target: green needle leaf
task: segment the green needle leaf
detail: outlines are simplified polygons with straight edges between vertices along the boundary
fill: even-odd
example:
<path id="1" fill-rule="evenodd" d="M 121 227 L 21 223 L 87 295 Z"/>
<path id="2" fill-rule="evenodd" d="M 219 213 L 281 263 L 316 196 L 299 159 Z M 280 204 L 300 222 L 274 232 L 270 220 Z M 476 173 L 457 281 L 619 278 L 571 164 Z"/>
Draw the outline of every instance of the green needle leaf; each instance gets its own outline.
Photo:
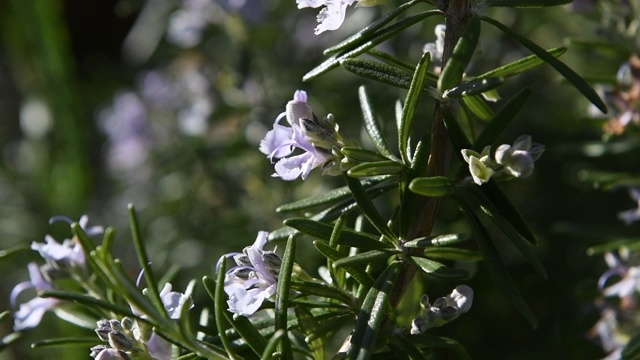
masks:
<path id="1" fill-rule="evenodd" d="M 382 18 L 375 21 L 357 33 L 351 36 L 338 44 L 331 47 L 325 50 L 323 54 L 327 55 L 355 47 L 370 39 L 372 34 L 383 27 L 411 7 L 423 1 L 421 0 L 413 0 L 402 4 Z"/>
<path id="2" fill-rule="evenodd" d="M 414 193 L 426 196 L 433 197 L 440 197 L 449 195 L 454 192 L 454 187 L 450 179 L 446 177 L 442 176 L 435 176 L 433 177 L 428 177 L 414 178 L 409 185 L 409 189 Z"/>
<path id="3" fill-rule="evenodd" d="M 393 289 L 395 281 L 401 269 L 401 262 L 394 262 L 386 268 L 377 280 L 375 284 L 369 291 L 366 296 L 359 314 L 351 340 L 351 348 L 348 357 L 351 359 L 362 360 L 369 359 L 375 351 L 376 338 L 382 329 L 381 325 L 393 311 L 390 307 L 390 295 Z"/>
<path id="4" fill-rule="evenodd" d="M 531 87 L 526 87 L 513 96 L 495 115 L 483 131 L 477 138 L 471 149 L 481 153 L 485 146 L 492 145 L 496 145 L 495 143 L 502 133 L 508 126 L 525 104 L 532 91 Z"/>
<path id="5" fill-rule="evenodd" d="M 458 98 L 471 96 L 478 95 L 498 87 L 504 83 L 504 79 L 497 77 L 489 77 L 491 78 L 477 79 L 471 80 L 444 92 L 443 94 L 443 98 Z"/>
<path id="6" fill-rule="evenodd" d="M 430 60 L 430 52 L 425 52 L 421 58 L 415 70 L 409 90 L 406 97 L 404 105 L 402 109 L 402 114 L 398 131 L 399 139 L 399 152 L 404 163 L 410 166 L 411 162 L 408 157 L 412 154 L 408 153 L 409 145 L 409 138 L 411 130 L 411 126 L 413 119 L 425 81 L 427 77 Z"/>
<path id="7" fill-rule="evenodd" d="M 159 294 L 158 285 L 153 272 L 151 268 L 145 245 L 142 239 L 140 229 L 137 218 L 137 215 L 133 204 L 129 204 L 128 208 L 129 214 L 129 221 L 131 232 L 133 242 L 138 261 L 142 269 L 145 280 L 148 290 L 148 295 L 153 303 L 162 315 L 166 313 Z"/>
<path id="8" fill-rule="evenodd" d="M 398 33 L 411 26 L 422 21 L 428 17 L 443 14 L 439 11 L 434 10 L 422 12 L 397 22 L 390 26 L 382 29 L 376 32 L 364 43 L 351 50 L 338 54 L 332 56 L 303 76 L 303 81 L 308 81 L 321 75 L 339 66 L 341 61 L 348 58 L 353 58 L 362 54 L 377 45 L 392 37 Z"/>
<path id="9" fill-rule="evenodd" d="M 502 31 L 511 36 L 520 43 L 551 66 L 563 76 L 592 103 L 604 113 L 607 113 L 607 107 L 593 88 L 587 84 L 585 80 L 567 66 L 535 43 L 525 37 L 515 33 L 505 25 L 491 18 L 482 16 L 482 20 L 491 24 Z"/>
<path id="10" fill-rule="evenodd" d="M 385 138 L 382 134 L 382 129 L 374 114 L 369 97 L 364 86 L 360 86 L 358 90 L 359 98 L 364 121 L 364 125 L 368 135 L 379 152 L 383 155 L 389 158 L 393 158 L 394 156 Z M 344 151 L 343 147 L 342 151 Z"/>
<path id="11" fill-rule="evenodd" d="M 374 279 L 361 267 L 350 264 L 345 264 L 342 268 L 347 272 L 359 283 L 364 287 L 368 288 L 374 285 Z M 313 244 L 323 255 L 330 259 L 335 263 L 346 256 L 336 250 L 325 243 L 320 241 L 314 241 Z"/>
<path id="12" fill-rule="evenodd" d="M 362 232 L 357 232 L 351 229 L 344 228 L 340 231 L 338 243 L 342 245 L 346 245 L 357 248 L 370 250 L 379 249 L 377 250 L 392 248 L 391 244 L 381 242 L 376 236 Z M 284 224 L 297 230 L 303 233 L 324 241 L 329 242 L 333 231 L 333 226 L 323 223 L 304 218 L 294 218 L 285 220 Z"/>
<path id="13" fill-rule="evenodd" d="M 279 274 L 278 277 L 276 298 L 275 303 L 275 327 L 276 331 L 283 331 L 284 333 L 280 346 L 281 352 L 286 359 L 292 358 L 290 342 L 287 336 L 287 326 L 289 302 L 289 296 L 291 288 L 291 280 L 295 256 L 296 241 L 294 239 L 295 235 L 291 235 L 288 240 L 286 246 L 283 256 Z"/>
<path id="14" fill-rule="evenodd" d="M 408 167 L 396 161 L 392 160 L 384 160 L 386 161 L 369 162 L 353 166 L 352 168 L 347 171 L 347 175 L 354 177 L 366 177 L 380 175 L 395 175 L 400 174 L 409 169 Z"/>
<path id="15" fill-rule="evenodd" d="M 481 28 L 479 16 L 473 16 L 468 23 L 467 27 L 455 46 L 451 57 L 444 66 L 438 81 L 438 89 L 441 91 L 449 90 L 458 85 L 462 80 L 464 72 L 468 65 L 477 46 Z"/>
<path id="16" fill-rule="evenodd" d="M 411 256 L 410 258 L 413 263 L 424 271 L 425 275 L 432 278 L 440 280 L 456 281 L 467 280 L 471 277 L 466 270 L 449 268 L 443 264 L 433 260 L 428 259 L 423 257 Z"/>
<path id="17" fill-rule="evenodd" d="M 228 337 L 226 331 L 228 326 L 225 321 L 225 317 L 223 313 L 227 311 L 226 296 L 224 289 L 224 282 L 225 274 L 227 270 L 226 265 L 226 261 L 221 261 L 217 276 L 217 281 L 215 282 L 208 276 L 203 277 L 203 284 L 208 294 L 214 301 L 214 307 L 215 321 L 218 335 L 222 344 L 230 359 L 236 359 L 237 357 L 233 349 L 231 342 Z"/>
<path id="18" fill-rule="evenodd" d="M 511 77 L 532 69 L 546 62 L 537 55 L 531 55 L 487 72 L 476 77 L 476 79 L 481 79 L 493 77 L 501 77 L 506 78 Z M 567 51 L 567 48 L 563 47 L 559 47 L 547 50 L 548 53 L 555 57 L 559 57 Z"/>
<path id="19" fill-rule="evenodd" d="M 345 175 L 344 178 L 351 191 L 353 196 L 361 211 L 369 221 L 380 233 L 393 242 L 397 240 L 396 236 L 393 232 L 387 225 L 380 215 L 358 179 Z"/>
<path id="20" fill-rule="evenodd" d="M 498 287 L 507 299 L 513 304 L 516 309 L 526 320 L 533 328 L 537 328 L 538 322 L 535 316 L 517 289 L 500 257 L 498 252 L 491 240 L 489 235 L 484 227 L 473 211 L 471 207 L 466 203 L 464 198 L 459 197 L 459 205 L 470 226 L 479 249 L 483 256 L 490 275 Z"/>

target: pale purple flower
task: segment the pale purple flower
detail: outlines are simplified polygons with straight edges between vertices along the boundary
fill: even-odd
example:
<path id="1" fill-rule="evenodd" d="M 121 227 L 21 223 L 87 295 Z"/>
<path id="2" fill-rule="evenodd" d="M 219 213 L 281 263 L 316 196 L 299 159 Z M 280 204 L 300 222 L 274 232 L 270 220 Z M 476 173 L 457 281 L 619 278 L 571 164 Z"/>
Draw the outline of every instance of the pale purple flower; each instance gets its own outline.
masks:
<path id="1" fill-rule="evenodd" d="M 543 144 L 533 143 L 529 135 L 522 135 L 511 145 L 504 144 L 499 146 L 496 150 L 495 155 L 495 159 L 497 163 L 504 166 L 503 170 L 515 177 L 524 178 L 529 176 L 533 173 L 534 167 L 534 162 L 541 156 L 545 149 Z"/>
<path id="2" fill-rule="evenodd" d="M 58 304 L 60 300 L 53 298 L 44 298 L 36 297 L 20 305 L 18 310 L 14 315 L 14 330 L 19 331 L 38 326 L 45 312 L 49 310 Z M 44 277 L 39 266 L 35 263 L 28 263 L 28 270 L 30 277 L 30 281 L 20 283 L 15 286 L 10 295 L 10 303 L 15 307 L 17 298 L 24 290 L 33 288 L 37 291 L 50 290 L 54 289 L 53 285 Z"/>
<path id="3" fill-rule="evenodd" d="M 51 264 L 55 265 L 64 264 L 70 266 L 77 266 L 84 267 L 85 263 L 85 256 L 81 245 L 75 238 L 71 239 L 65 239 L 62 243 L 58 243 L 52 236 L 46 234 L 44 243 L 32 242 L 31 249 L 39 252 L 42 258 Z M 88 226 L 89 219 L 87 215 L 83 215 L 78 222 L 79 226 L 83 229 L 88 236 L 92 236 L 105 232 L 102 226 Z M 59 221 L 67 222 L 69 224 L 74 223 L 71 219 L 65 216 L 54 216 L 49 221 L 50 224 Z"/>
<path id="4" fill-rule="evenodd" d="M 319 24 L 315 29 L 315 34 L 317 35 L 325 31 L 338 29 L 342 24 L 345 18 L 347 7 L 357 2 L 359 0 L 295 0 L 299 9 L 309 7 L 316 8 L 324 6 L 320 11 L 317 17 L 317 20 Z"/>
<path id="5" fill-rule="evenodd" d="M 623 249 L 617 254 L 610 252 L 605 253 L 605 260 L 610 269 L 601 276 L 598 282 L 598 286 L 602 289 L 605 296 L 616 296 L 620 298 L 625 298 L 631 296 L 635 293 L 640 293 L 640 266 L 630 266 L 626 263 L 629 253 L 626 249 Z M 616 275 L 622 279 L 610 286 L 605 288 L 605 286 L 610 277 Z"/>
<path id="6" fill-rule="evenodd" d="M 636 221 L 640 220 L 640 188 L 629 188 L 629 194 L 632 199 L 637 202 L 637 208 L 631 209 L 625 211 L 619 212 L 617 216 L 619 220 L 623 221 L 627 225 L 629 225 Z"/>
<path id="7" fill-rule="evenodd" d="M 424 294 L 420 300 L 423 310 L 420 315 L 413 320 L 412 325 L 411 334 L 422 334 L 428 329 L 441 326 L 458 318 L 460 315 L 469 311 L 472 305 L 474 294 L 473 289 L 466 285 L 459 285 L 449 294 L 443 297 L 436 299 L 433 304 L 430 303 L 428 295 Z"/>
<path id="8" fill-rule="evenodd" d="M 281 260 L 274 252 L 262 250 L 267 241 L 269 232 L 260 231 L 253 245 L 244 248 L 242 253 L 233 253 L 227 254 L 221 258 L 218 265 L 228 257 L 232 257 L 237 265 L 226 272 L 225 276 L 224 289 L 229 297 L 228 304 L 228 310 L 236 316 L 243 316 L 248 317 L 257 311 L 265 300 L 270 300 L 275 295 L 277 288 L 277 277 Z"/>
<path id="9" fill-rule="evenodd" d="M 169 283 L 166 283 L 159 294 L 163 305 L 168 314 L 171 319 L 179 319 L 181 309 L 185 306 L 189 306 L 189 310 L 194 307 L 191 297 L 183 293 L 171 291 L 173 286 Z M 132 312 L 136 315 L 142 318 L 147 318 L 147 315 L 143 314 L 139 309 L 131 305 Z M 142 276 L 142 270 L 138 277 L 138 283 Z M 142 293 L 147 291 L 145 288 Z"/>
<path id="10" fill-rule="evenodd" d="M 297 90 L 294 94 L 294 98 L 287 103 L 286 110 L 277 117 L 272 130 L 267 133 L 260 144 L 259 150 L 266 155 L 273 162 L 278 159 L 274 167 L 276 172 L 272 175 L 290 181 L 299 178 L 306 179 L 312 169 L 319 167 L 327 168 L 333 165 L 334 156 L 331 151 L 333 147 L 342 147 L 342 141 L 337 131 L 338 127 L 333 121 L 333 116 L 329 115 L 320 122 L 307 103 L 307 95 L 305 91 Z M 278 124 L 283 118 L 287 120 L 290 127 Z M 301 150 L 301 154 L 292 155 L 296 149 Z"/>
<path id="11" fill-rule="evenodd" d="M 159 294 L 163 305 L 168 314 L 171 319 L 179 319 L 181 310 L 184 306 L 188 306 L 189 309 L 193 308 L 193 302 L 190 296 L 183 293 L 171 291 L 173 286 L 169 283 L 166 283 L 162 290 L 161 290 Z"/>

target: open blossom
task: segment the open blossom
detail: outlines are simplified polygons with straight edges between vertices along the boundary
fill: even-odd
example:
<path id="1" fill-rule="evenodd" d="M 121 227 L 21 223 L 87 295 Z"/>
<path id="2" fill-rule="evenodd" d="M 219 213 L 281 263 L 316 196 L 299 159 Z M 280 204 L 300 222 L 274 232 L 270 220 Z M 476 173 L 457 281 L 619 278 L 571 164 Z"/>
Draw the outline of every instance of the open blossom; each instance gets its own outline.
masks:
<path id="1" fill-rule="evenodd" d="M 506 172 L 515 177 L 528 177 L 533 173 L 534 167 L 534 163 L 541 156 L 545 149 L 542 144 L 532 143 L 531 137 L 527 135 L 522 135 L 516 139 L 513 145 L 502 144 L 496 150 L 495 155 L 495 159 L 498 164 L 503 165 Z"/>
<path id="2" fill-rule="evenodd" d="M 274 167 L 276 172 L 272 175 L 289 181 L 299 178 L 306 179 L 311 170 L 318 167 L 328 169 L 334 164 L 333 147 L 342 147 L 343 143 L 338 133 L 338 127 L 335 123 L 331 114 L 321 120 L 317 118 L 307 103 L 307 95 L 305 91 L 298 90 L 294 93 L 294 97 L 286 106 L 286 111 L 282 113 L 276 118 L 273 129 L 269 131 L 261 142 L 259 149 L 273 162 L 278 159 Z M 290 126 L 279 125 L 279 122 L 285 117 Z M 301 150 L 302 154 L 292 155 L 296 149 Z"/>
<path id="3" fill-rule="evenodd" d="M 320 11 L 317 17 L 317 20 L 319 24 L 315 29 L 315 34 L 317 35 L 325 31 L 338 29 L 344 21 L 347 7 L 357 2 L 359 0 L 295 0 L 299 9 L 309 7 L 316 8 L 324 6 Z"/>
<path id="4" fill-rule="evenodd" d="M 44 298 L 36 297 L 20 305 L 18 310 L 14 315 L 14 330 L 19 331 L 38 326 L 45 312 L 56 306 L 61 301 L 54 298 Z M 11 306 L 16 306 L 17 297 L 25 290 L 32 288 L 37 291 L 50 290 L 54 289 L 53 285 L 44 276 L 39 266 L 35 263 L 28 263 L 28 269 L 30 277 L 30 281 L 23 282 L 16 285 L 12 291 L 10 297 Z"/>
<path id="5" fill-rule="evenodd" d="M 237 265 L 226 272 L 225 276 L 224 289 L 229 297 L 228 304 L 228 310 L 236 316 L 250 316 L 257 311 L 265 300 L 271 300 L 277 291 L 277 278 L 281 262 L 280 257 L 271 251 L 264 251 L 263 247 L 267 242 L 268 232 L 260 231 L 253 245 L 244 248 L 242 253 L 233 253 L 223 256 L 220 261 L 232 256 Z"/>
<path id="6" fill-rule="evenodd" d="M 637 207 L 635 208 L 624 211 L 618 213 L 617 217 L 621 220 L 627 225 L 629 225 L 635 222 L 640 220 L 640 188 L 629 188 L 629 194 L 633 200 L 637 202 Z"/>
<path id="7" fill-rule="evenodd" d="M 462 154 L 464 159 L 469 165 L 469 171 L 475 183 L 481 185 L 486 182 L 488 182 L 495 171 L 496 163 L 490 157 L 490 146 L 486 146 L 480 154 L 470 149 L 463 149 Z"/>
<path id="8" fill-rule="evenodd" d="M 490 146 L 485 147 L 480 154 L 470 149 L 465 149 L 461 150 L 464 159 L 469 165 L 469 171 L 475 183 L 481 185 L 489 181 L 491 177 L 523 178 L 528 177 L 533 173 L 534 167 L 534 163 L 541 155 L 545 150 L 544 145 L 532 142 L 530 136 L 526 135 L 522 135 L 515 141 L 513 145 L 503 144 L 496 149 L 493 160 L 491 156 Z"/>
<path id="9" fill-rule="evenodd" d="M 433 304 L 430 304 L 428 295 L 423 295 L 421 299 L 421 305 L 424 311 L 420 315 L 413 320 L 412 325 L 411 334 L 422 334 L 428 329 L 441 326 L 459 317 L 460 315 L 469 311 L 472 305 L 474 293 L 472 288 L 466 285 L 459 285 L 448 295 L 435 300 Z"/>
<path id="10" fill-rule="evenodd" d="M 39 252 L 42 258 L 55 267 L 60 265 L 85 267 L 85 257 L 84 252 L 80 244 L 75 237 L 71 239 L 65 239 L 62 243 L 58 243 L 52 236 L 46 234 L 44 243 L 32 242 L 31 249 Z M 83 215 L 78 222 L 78 223 L 88 236 L 99 234 L 104 232 L 103 226 L 88 226 L 88 216 Z M 63 221 L 72 224 L 73 222 L 70 218 L 63 216 L 54 216 L 48 222 L 51 224 L 58 221 Z"/>

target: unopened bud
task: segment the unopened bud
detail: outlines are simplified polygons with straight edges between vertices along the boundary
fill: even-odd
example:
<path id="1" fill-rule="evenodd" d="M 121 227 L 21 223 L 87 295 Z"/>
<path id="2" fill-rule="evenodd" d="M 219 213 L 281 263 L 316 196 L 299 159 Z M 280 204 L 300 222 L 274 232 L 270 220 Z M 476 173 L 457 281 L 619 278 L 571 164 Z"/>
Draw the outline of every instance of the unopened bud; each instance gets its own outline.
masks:
<path id="1" fill-rule="evenodd" d="M 108 339 L 110 346 L 116 349 L 126 351 L 130 351 L 135 347 L 133 342 L 128 336 L 123 333 L 119 331 L 113 331 L 108 334 Z"/>
<path id="2" fill-rule="evenodd" d="M 115 349 L 111 348 L 107 348 L 103 350 L 95 357 L 95 360 L 131 360 L 131 359 L 125 352 Z"/>
<path id="3" fill-rule="evenodd" d="M 130 318 L 128 317 L 124 317 L 121 322 L 122 327 L 127 330 L 131 330 L 132 329 L 134 325 L 134 321 Z"/>

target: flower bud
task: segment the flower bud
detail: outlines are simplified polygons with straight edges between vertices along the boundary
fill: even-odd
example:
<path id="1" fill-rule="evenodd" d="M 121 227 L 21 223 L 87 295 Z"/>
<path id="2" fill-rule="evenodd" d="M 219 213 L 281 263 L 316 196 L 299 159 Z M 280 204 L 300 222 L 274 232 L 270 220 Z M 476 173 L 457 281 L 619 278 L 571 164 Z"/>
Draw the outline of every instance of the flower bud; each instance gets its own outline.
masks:
<path id="1" fill-rule="evenodd" d="M 125 334 L 119 331 L 113 331 L 108 334 L 108 339 L 110 346 L 116 349 L 125 351 L 129 351 L 135 348 L 134 342 Z"/>

